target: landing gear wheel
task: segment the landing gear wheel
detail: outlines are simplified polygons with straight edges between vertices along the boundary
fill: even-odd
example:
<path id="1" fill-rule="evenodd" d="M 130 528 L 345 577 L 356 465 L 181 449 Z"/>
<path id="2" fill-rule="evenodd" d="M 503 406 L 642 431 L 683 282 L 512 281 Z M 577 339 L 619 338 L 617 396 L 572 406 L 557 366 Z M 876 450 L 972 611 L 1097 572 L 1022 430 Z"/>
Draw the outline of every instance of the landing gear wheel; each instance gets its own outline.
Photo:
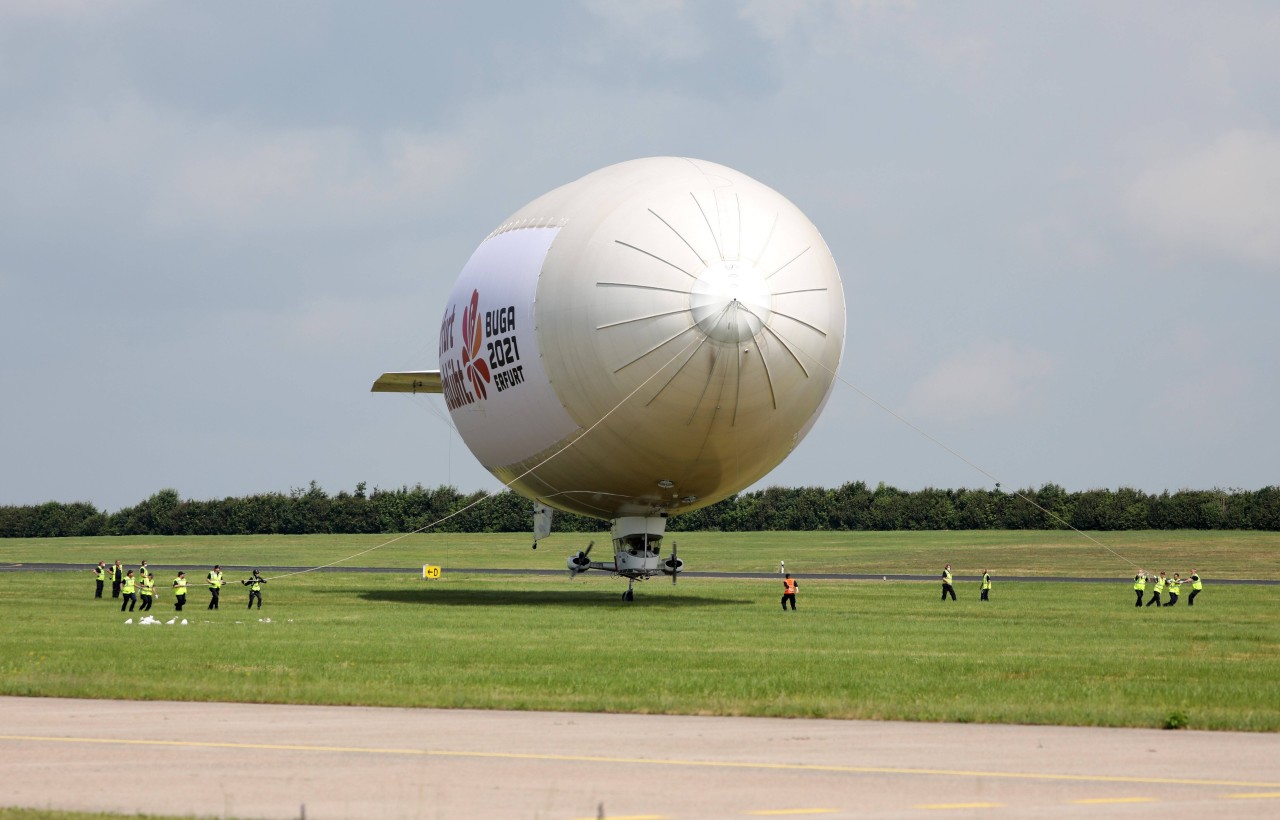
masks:
<path id="1" fill-rule="evenodd" d="M 622 600 L 625 602 L 630 602 L 634 600 L 634 594 L 632 589 L 629 589 L 622 594 Z"/>

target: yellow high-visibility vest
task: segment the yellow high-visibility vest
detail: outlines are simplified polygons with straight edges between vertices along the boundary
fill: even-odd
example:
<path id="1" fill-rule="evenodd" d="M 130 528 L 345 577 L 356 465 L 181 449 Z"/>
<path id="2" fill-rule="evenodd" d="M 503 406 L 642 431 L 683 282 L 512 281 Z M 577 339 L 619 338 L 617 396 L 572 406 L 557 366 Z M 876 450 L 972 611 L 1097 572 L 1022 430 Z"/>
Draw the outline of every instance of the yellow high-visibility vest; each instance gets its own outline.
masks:
<path id="1" fill-rule="evenodd" d="M 125 594 L 134 594 L 135 590 L 135 579 L 126 576 L 122 582 L 122 592 Z"/>
<path id="2" fill-rule="evenodd" d="M 185 595 L 187 591 L 187 582 L 185 578 L 176 578 L 173 582 L 173 584 L 175 595 Z"/>
<path id="3" fill-rule="evenodd" d="M 1153 588 L 1153 591 L 1158 593 L 1163 592 L 1166 584 L 1166 580 L 1162 577 L 1157 577 L 1156 583 Z"/>
<path id="4" fill-rule="evenodd" d="M 1146 576 L 1141 574 L 1135 576 L 1133 588 L 1134 590 L 1145 591 L 1146 587 Z"/>
<path id="5" fill-rule="evenodd" d="M 987 590 L 991 589 L 991 576 L 988 574 L 984 574 L 981 588 Z"/>
<path id="6" fill-rule="evenodd" d="M 219 589 L 223 584 L 223 577 L 221 572 L 210 572 L 208 575 L 209 585 L 210 589 Z"/>

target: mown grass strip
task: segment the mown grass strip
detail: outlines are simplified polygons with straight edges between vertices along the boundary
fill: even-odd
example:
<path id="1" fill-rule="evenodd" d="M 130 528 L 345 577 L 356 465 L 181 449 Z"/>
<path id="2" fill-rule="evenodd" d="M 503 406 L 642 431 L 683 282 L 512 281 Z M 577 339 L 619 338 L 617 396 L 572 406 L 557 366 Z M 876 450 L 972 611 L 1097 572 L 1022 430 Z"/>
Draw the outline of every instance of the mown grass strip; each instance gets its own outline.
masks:
<path id="1" fill-rule="evenodd" d="M 782 561 L 792 573 L 936 574 L 950 562 L 958 575 L 976 575 L 989 568 L 996 577 L 1024 575 L 1131 578 L 1136 566 L 1185 574 L 1196 567 L 1208 578 L 1280 578 L 1280 532 L 1162 531 L 1089 533 L 1112 549 L 1118 556 L 1069 531 L 977 531 L 973 532 L 830 532 L 668 533 L 691 571 L 777 572 Z M 446 534 L 422 533 L 386 543 L 399 536 L 375 535 L 122 537 L 52 539 L 0 539 L 0 564 L 27 561 L 83 563 L 86 567 L 118 558 L 131 568 L 144 558 L 153 564 L 182 564 L 203 571 L 213 564 L 232 565 L 315 566 L 337 561 L 383 543 L 387 545 L 352 560 L 360 566 L 413 568 L 429 563 L 451 568 L 564 569 L 565 559 L 595 540 L 594 558 L 607 551 L 608 534 L 556 534 L 532 551 L 528 534 Z"/>

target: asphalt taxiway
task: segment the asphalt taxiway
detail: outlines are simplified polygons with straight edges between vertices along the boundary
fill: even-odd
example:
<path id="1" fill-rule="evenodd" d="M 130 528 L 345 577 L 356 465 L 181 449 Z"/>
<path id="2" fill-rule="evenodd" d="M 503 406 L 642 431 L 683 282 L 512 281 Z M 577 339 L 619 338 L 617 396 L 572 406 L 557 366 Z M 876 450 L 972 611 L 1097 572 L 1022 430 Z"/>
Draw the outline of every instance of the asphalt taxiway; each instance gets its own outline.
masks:
<path id="1" fill-rule="evenodd" d="M 92 700 L 0 697 L 0 805 L 64 810 L 232 817 L 569 818 L 930 817 L 1057 817 L 1280 816 L 1280 736 L 1270 734 L 1042 726 L 975 725 L 825 720 Z"/>

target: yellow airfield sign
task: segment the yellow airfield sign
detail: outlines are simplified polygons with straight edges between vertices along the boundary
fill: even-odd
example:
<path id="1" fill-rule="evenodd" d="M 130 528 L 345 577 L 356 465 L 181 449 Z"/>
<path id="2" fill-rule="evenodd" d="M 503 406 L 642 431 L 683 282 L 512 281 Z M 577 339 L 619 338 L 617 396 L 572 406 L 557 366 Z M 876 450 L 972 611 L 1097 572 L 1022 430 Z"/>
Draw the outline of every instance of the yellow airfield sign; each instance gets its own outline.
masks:
<path id="1" fill-rule="evenodd" d="M 423 565 L 422 576 L 424 580 L 438 579 L 441 574 L 441 568 L 438 566 L 428 564 Z"/>

